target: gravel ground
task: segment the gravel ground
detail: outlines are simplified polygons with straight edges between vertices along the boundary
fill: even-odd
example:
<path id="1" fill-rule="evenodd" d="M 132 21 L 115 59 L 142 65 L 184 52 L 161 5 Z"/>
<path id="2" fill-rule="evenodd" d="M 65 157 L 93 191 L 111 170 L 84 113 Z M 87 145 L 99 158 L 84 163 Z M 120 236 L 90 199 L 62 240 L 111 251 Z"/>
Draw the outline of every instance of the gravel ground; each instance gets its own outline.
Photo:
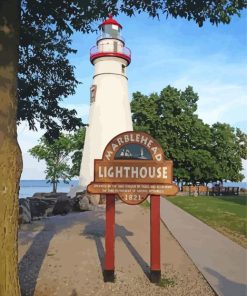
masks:
<path id="1" fill-rule="evenodd" d="M 72 213 L 66 216 L 57 216 L 34 222 L 30 225 L 23 225 L 19 232 L 19 258 L 20 280 L 22 296 L 48 296 L 52 295 L 67 296 L 81 296 L 92 295 L 96 296 L 123 295 L 140 295 L 205 296 L 215 295 L 203 277 L 165 226 L 161 222 L 161 251 L 162 281 L 161 286 L 151 283 L 148 277 L 150 249 L 149 236 L 150 231 L 149 218 L 149 210 L 138 206 L 129 206 L 118 202 L 116 206 L 115 274 L 116 278 L 114 283 L 104 283 L 102 274 L 104 257 L 104 227 L 105 207 L 99 206 L 94 211 L 79 213 Z"/>

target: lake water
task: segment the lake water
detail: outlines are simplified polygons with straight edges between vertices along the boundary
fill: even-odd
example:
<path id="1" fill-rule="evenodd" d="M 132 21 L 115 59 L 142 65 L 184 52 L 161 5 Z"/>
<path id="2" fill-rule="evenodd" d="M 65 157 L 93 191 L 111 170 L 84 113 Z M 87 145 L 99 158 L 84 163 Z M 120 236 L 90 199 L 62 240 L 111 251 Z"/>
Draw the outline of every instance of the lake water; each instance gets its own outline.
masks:
<path id="1" fill-rule="evenodd" d="M 39 192 L 51 192 L 52 190 L 52 185 L 45 180 L 21 180 L 20 183 L 20 190 L 19 197 L 22 198 L 31 197 L 34 193 Z M 58 188 L 57 191 L 60 192 L 69 192 L 70 188 L 74 186 L 78 185 L 78 180 L 71 180 L 68 184 L 61 182 L 58 184 Z M 242 182 L 238 183 L 234 182 L 226 182 L 228 183 L 224 183 L 224 186 L 233 187 L 233 186 L 243 188 L 247 188 L 247 182 Z"/>
<path id="2" fill-rule="evenodd" d="M 45 180 L 21 180 L 20 183 L 20 188 L 19 197 L 22 198 L 31 197 L 34 193 L 39 192 L 52 192 L 52 185 Z M 67 184 L 61 181 L 58 185 L 57 191 L 60 192 L 69 192 L 70 188 L 73 186 L 79 185 L 78 184 L 78 180 L 72 180 L 68 183 L 70 184 Z"/>

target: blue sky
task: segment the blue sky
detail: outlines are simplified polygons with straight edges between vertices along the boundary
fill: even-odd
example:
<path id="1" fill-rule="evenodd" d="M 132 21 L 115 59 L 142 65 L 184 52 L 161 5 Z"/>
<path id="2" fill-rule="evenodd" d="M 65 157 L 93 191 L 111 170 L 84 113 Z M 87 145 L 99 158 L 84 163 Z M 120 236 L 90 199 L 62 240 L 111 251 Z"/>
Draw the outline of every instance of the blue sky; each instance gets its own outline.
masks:
<path id="1" fill-rule="evenodd" d="M 183 90 L 186 86 L 191 85 L 199 95 L 198 114 L 206 123 L 212 124 L 218 121 L 228 123 L 247 132 L 247 45 L 247 39 L 246 12 L 240 18 L 234 17 L 230 25 L 221 25 L 217 27 L 207 23 L 200 29 L 195 23 L 180 19 L 162 18 L 158 21 L 143 14 L 131 18 L 121 15 L 116 18 L 123 27 L 122 34 L 126 42 L 126 46 L 132 50 L 132 61 L 128 68 L 129 88 L 129 99 L 134 91 L 140 91 L 145 94 L 149 94 L 153 92 L 159 92 L 169 84 Z M 89 107 L 89 90 L 92 82 L 93 68 L 89 60 L 89 50 L 95 44 L 97 33 L 88 34 L 74 33 L 72 47 L 78 50 L 76 55 L 71 56 L 70 60 L 76 67 L 76 78 L 83 83 L 78 87 L 75 95 L 66 99 L 63 103 L 64 106 L 75 108 L 86 124 Z M 24 165 L 22 179 L 43 179 L 45 166 L 43 162 L 38 162 L 29 155 L 27 150 L 36 145 L 38 140 L 43 133 L 42 131 L 34 132 L 29 132 L 26 124 L 22 123 L 19 129 L 19 141 L 23 153 Z M 247 182 L 247 164 L 245 160 L 245 176 Z"/>

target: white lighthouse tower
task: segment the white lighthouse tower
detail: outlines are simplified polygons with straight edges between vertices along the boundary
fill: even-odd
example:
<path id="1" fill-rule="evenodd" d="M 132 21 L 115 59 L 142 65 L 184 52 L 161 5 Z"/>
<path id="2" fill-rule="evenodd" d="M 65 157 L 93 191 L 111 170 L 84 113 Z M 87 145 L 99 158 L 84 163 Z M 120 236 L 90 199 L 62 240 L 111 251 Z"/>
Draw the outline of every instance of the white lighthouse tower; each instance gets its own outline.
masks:
<path id="1" fill-rule="evenodd" d="M 128 98 L 128 80 L 126 70 L 131 61 L 131 51 L 125 46 L 125 42 L 121 35 L 122 26 L 111 16 L 100 25 L 99 24 L 100 35 L 97 39 L 96 46 L 92 47 L 90 51 L 90 60 L 94 67 L 94 71 L 93 82 L 91 87 L 91 91 L 89 119 L 89 125 L 87 128 L 85 141 L 81 165 L 79 185 L 83 187 L 87 186 L 93 180 L 94 172 L 94 159 L 101 159 L 104 148 L 113 137 L 122 132 L 133 130 L 131 117 L 130 104 Z"/>

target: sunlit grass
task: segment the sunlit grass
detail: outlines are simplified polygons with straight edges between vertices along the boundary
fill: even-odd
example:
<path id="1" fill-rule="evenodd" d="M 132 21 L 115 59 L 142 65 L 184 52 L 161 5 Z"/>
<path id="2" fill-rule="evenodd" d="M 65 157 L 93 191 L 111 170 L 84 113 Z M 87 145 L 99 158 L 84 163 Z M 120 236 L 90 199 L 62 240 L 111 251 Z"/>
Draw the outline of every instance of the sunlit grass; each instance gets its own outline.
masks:
<path id="1" fill-rule="evenodd" d="M 146 200 L 140 204 L 143 208 L 149 209 L 150 207 L 150 203 Z"/>
<path id="2" fill-rule="evenodd" d="M 209 225 L 244 247 L 247 248 L 247 196 L 234 196 L 214 197 L 200 196 L 196 197 L 186 196 L 175 196 L 177 197 L 168 198 L 172 203 L 178 206 L 192 215 Z"/>

